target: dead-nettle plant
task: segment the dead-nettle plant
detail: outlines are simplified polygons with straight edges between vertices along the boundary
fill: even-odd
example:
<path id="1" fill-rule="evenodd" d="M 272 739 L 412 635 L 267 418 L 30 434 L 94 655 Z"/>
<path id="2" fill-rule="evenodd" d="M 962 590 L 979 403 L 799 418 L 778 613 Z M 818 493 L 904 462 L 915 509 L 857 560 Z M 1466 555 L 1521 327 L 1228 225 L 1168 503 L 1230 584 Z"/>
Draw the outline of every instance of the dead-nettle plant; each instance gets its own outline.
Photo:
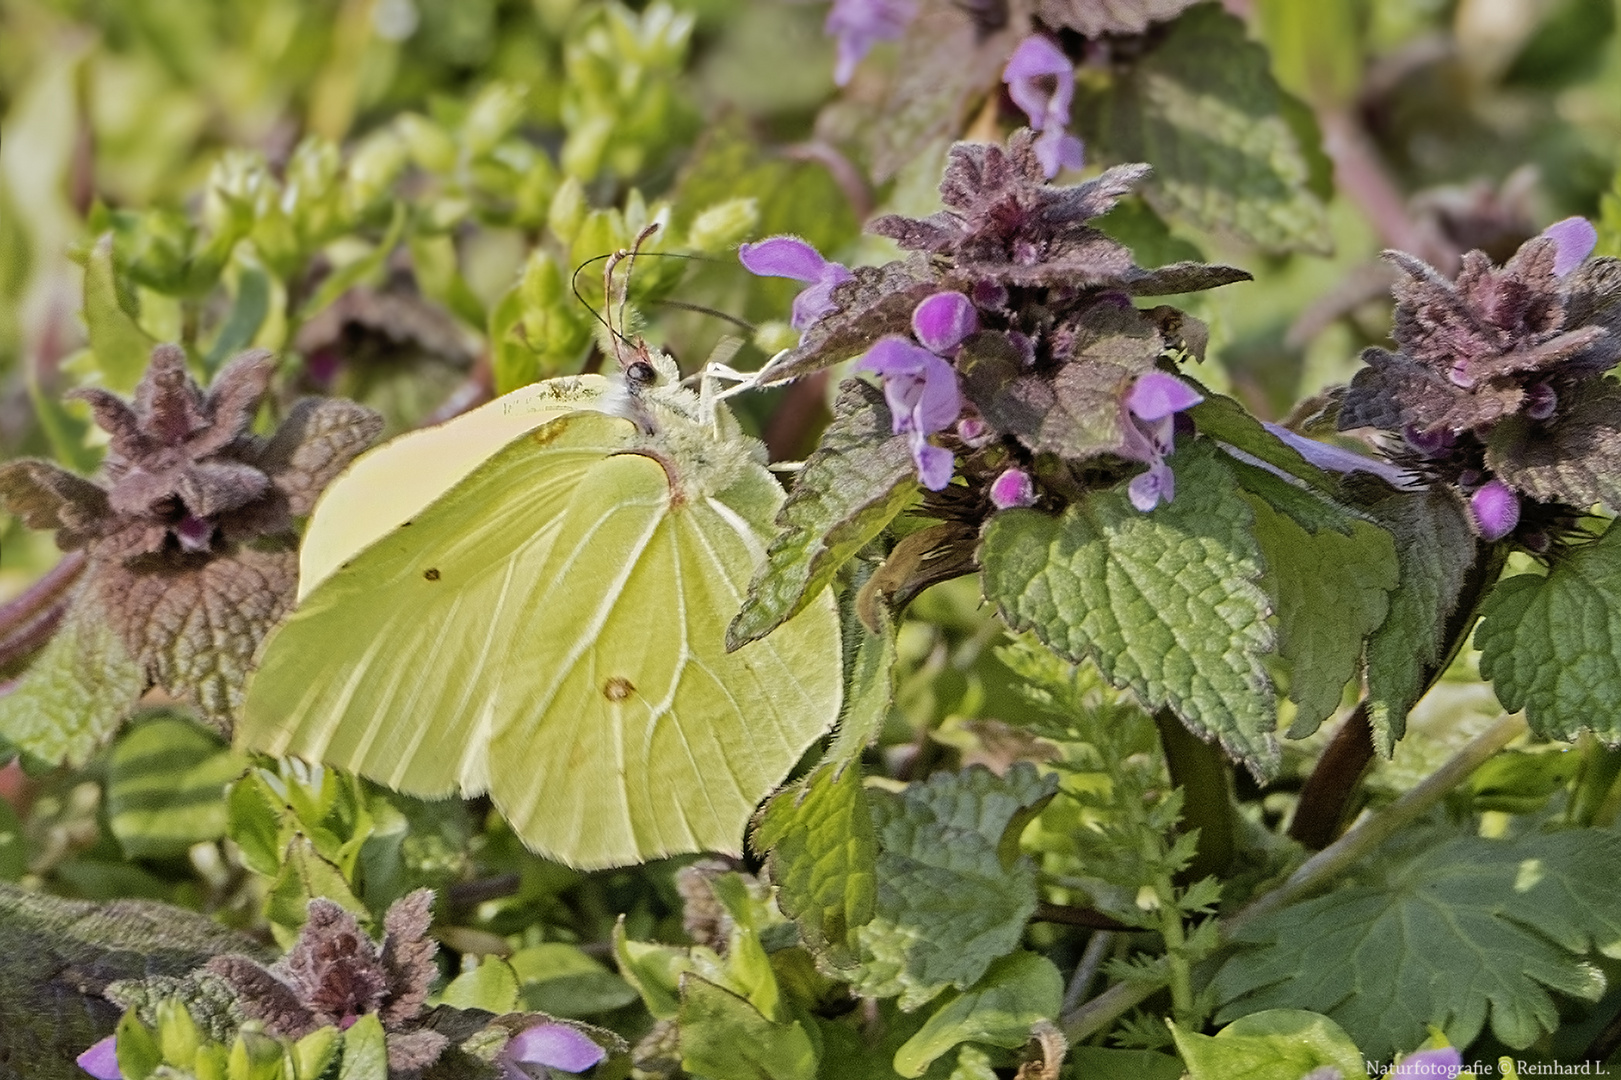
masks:
<path id="1" fill-rule="evenodd" d="M 254 423 L 276 370 L 268 352 L 245 352 L 223 368 L 205 393 L 193 379 L 181 347 L 158 346 L 131 402 L 95 386 L 74 391 L 109 438 L 100 475 L 89 480 L 45 460 L 25 459 L 0 466 L 0 503 L 34 529 L 54 530 L 61 550 L 84 552 L 85 568 L 59 632 L 0 704 L 0 737 L 40 759 L 82 764 L 148 689 L 156 687 L 191 704 L 218 727 L 228 730 L 255 650 L 266 632 L 291 607 L 298 573 L 296 518 L 308 515 L 323 487 L 378 435 L 383 421 L 371 410 L 339 398 L 307 398 L 293 405 L 271 435 L 254 434 Z"/>

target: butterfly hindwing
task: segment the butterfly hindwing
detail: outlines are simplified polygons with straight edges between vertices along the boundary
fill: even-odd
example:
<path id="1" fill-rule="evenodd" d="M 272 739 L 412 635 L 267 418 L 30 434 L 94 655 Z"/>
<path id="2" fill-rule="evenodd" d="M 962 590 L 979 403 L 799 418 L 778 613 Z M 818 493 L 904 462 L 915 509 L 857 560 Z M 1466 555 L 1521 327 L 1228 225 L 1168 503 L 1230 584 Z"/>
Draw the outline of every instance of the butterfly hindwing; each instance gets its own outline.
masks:
<path id="1" fill-rule="evenodd" d="M 826 663 L 838 632 L 830 597 L 770 637 L 735 653 L 725 652 L 725 624 L 741 603 L 781 491 L 761 466 L 751 464 L 738 488 L 746 517 L 720 497 L 674 499 L 664 467 L 648 456 L 625 454 L 606 459 L 577 489 L 547 556 L 547 587 L 517 631 L 525 643 L 526 676 L 503 681 L 498 711 L 511 718 L 491 744 L 491 795 L 520 835 L 538 850 L 585 868 L 615 865 L 680 851 L 738 851 L 746 822 L 763 794 L 775 786 L 835 717 L 841 688 L 838 666 Z M 600 558 L 608 549 L 623 554 L 622 562 Z"/>
<path id="2" fill-rule="evenodd" d="M 501 683 L 525 660 L 513 656 L 519 620 L 543 585 L 540 571 L 569 499 L 594 466 L 628 443 L 635 430 L 627 421 L 584 411 L 550 422 L 508 445 L 416 517 L 360 553 L 315 589 L 266 641 L 237 732 L 239 745 L 345 767 L 402 791 L 426 797 L 480 793 L 487 788 L 487 749 Z"/>

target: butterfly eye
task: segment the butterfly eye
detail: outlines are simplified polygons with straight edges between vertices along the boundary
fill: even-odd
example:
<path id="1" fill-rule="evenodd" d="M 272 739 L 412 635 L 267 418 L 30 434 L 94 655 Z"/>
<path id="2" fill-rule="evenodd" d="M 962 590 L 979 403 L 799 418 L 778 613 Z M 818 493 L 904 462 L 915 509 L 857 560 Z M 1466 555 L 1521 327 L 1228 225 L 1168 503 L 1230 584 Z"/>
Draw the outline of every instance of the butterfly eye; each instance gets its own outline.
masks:
<path id="1" fill-rule="evenodd" d="M 628 365 L 625 369 L 625 378 L 632 387 L 638 389 L 650 387 L 657 381 L 657 373 L 652 364 L 644 360 L 638 360 Z"/>

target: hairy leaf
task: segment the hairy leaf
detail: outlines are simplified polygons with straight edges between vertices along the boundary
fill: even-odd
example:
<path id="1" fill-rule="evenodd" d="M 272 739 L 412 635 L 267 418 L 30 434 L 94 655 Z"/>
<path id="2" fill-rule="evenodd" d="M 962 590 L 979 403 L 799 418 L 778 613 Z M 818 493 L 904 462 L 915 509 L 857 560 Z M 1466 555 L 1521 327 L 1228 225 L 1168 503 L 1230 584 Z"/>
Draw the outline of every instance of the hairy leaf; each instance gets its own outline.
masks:
<path id="1" fill-rule="evenodd" d="M 1259 917 L 1236 933 L 1240 949 L 1223 964 L 1212 985 L 1221 1006 L 1218 1022 L 1276 1007 L 1308 1008 L 1325 1014 L 1356 1035 L 1365 1056 L 1376 1061 L 1421 1042 L 1429 1023 L 1442 1028 L 1453 1045 L 1469 1045 L 1490 1019 L 1493 1035 L 1512 1048 L 1524 1048 L 1560 1022 L 1552 990 L 1595 1001 L 1606 983 L 1598 969 L 1578 956 L 1595 944 L 1606 948 L 1621 939 L 1621 894 L 1614 889 L 1614 867 L 1621 856 L 1621 836 L 1586 828 L 1551 834 L 1533 833 L 1512 842 L 1464 836 L 1384 866 L 1378 882 L 1351 885 Z"/>
<path id="2" fill-rule="evenodd" d="M 1440 658 L 1441 637 L 1458 600 L 1467 573 L 1476 556 L 1475 539 L 1460 501 L 1448 490 L 1436 489 L 1421 493 L 1396 495 L 1369 508 L 1394 538 L 1400 573 L 1398 588 L 1391 594 L 1389 614 L 1369 639 L 1366 652 L 1368 713 L 1377 748 L 1387 757 L 1404 733 L 1407 714 L 1425 690 L 1427 675 Z"/>
<path id="3" fill-rule="evenodd" d="M 936 1059 L 955 1046 L 968 1041 L 1010 1048 L 1019 1047 L 1030 1040 L 1032 1027 L 1041 1020 L 1055 1020 L 1062 1002 L 1063 980 L 1056 967 L 1045 957 L 1021 950 L 996 960 L 977 983 L 963 992 L 949 995 L 915 1035 L 900 1048 L 893 1060 L 895 1069 L 902 1077 L 920 1077 Z"/>
<path id="4" fill-rule="evenodd" d="M 880 267 L 854 267 L 852 279 L 837 286 L 830 297 L 837 308 L 822 317 L 808 329 L 797 347 L 771 359 L 756 377 L 758 385 L 765 386 L 802 377 L 857 355 L 887 333 L 909 333 L 913 310 L 922 300 L 940 290 L 956 287 L 963 283 L 941 276 L 938 271 L 919 258 L 888 263 Z"/>
<path id="5" fill-rule="evenodd" d="M 1621 507 L 1621 384 L 1607 378 L 1581 388 L 1577 400 L 1548 425 L 1538 425 L 1519 415 L 1494 425 L 1487 438 L 1486 464 L 1511 486 L 1542 502 L 1562 502 L 1584 509 L 1601 501 L 1613 510 Z"/>
<path id="6" fill-rule="evenodd" d="M 1017 832 L 1056 790 L 1056 778 L 1039 776 L 1032 765 L 1020 764 L 1001 779 L 980 766 L 957 773 L 938 773 L 898 795 L 874 789 L 869 796 L 880 848 L 877 870 L 878 891 L 875 917 L 855 932 L 862 960 L 853 985 L 862 996 L 885 997 L 899 995 L 902 1009 L 916 1008 L 952 984 L 963 989 L 980 979 L 992 962 L 1014 950 L 1036 901 L 1034 867 L 1017 852 Z"/>
<path id="7" fill-rule="evenodd" d="M 1230 231 L 1266 249 L 1326 252 L 1331 247 L 1323 205 L 1309 189 L 1310 165 L 1282 111 L 1281 94 L 1271 74 L 1266 49 L 1248 39 L 1243 23 L 1214 4 L 1193 9 L 1168 27 L 1165 38 L 1100 95 L 1077 95 L 1078 126 L 1116 160 L 1153 162 L 1157 170 L 1148 190 L 1149 200 L 1167 212 L 1184 214 L 1204 227 Z"/>
<path id="8" fill-rule="evenodd" d="M 103 741 L 116 730 L 147 686 L 146 676 L 112 628 L 88 614 L 70 613 L 47 646 L 36 657 L 16 687 L 0 698 L 0 738 L 26 753 L 48 762 L 82 766 Z"/>
<path id="9" fill-rule="evenodd" d="M 1252 532 L 1254 516 L 1232 475 L 1209 445 L 1191 442 L 1169 459 L 1176 476 L 1176 499 L 1145 514 L 1132 507 L 1123 488 L 1093 493 L 1056 519 L 1035 511 L 1007 511 L 995 516 L 985 530 L 981 558 L 985 591 L 1014 629 L 1033 629 L 1048 645 L 1071 660 L 1093 658 L 1114 684 L 1131 687 L 1152 709 L 1168 705 L 1198 734 L 1214 738 L 1261 776 L 1277 768 L 1275 701 L 1262 660 L 1274 647 L 1269 600 L 1256 583 L 1264 570 Z"/>
<path id="10" fill-rule="evenodd" d="M 1358 673 L 1365 639 L 1383 623 L 1389 610 L 1389 595 L 1399 581 L 1397 553 L 1390 533 L 1336 505 L 1311 496 L 1268 473 L 1246 466 L 1236 467 L 1249 489 L 1257 494 L 1249 500 L 1255 513 L 1254 535 L 1267 568 L 1262 585 L 1273 600 L 1278 623 L 1279 651 L 1290 667 L 1290 697 L 1299 707 L 1288 736 L 1299 739 L 1311 733 L 1338 708 L 1346 682 Z"/>
<path id="11" fill-rule="evenodd" d="M 830 582 L 841 566 L 877 535 L 915 499 L 914 467 L 906 438 L 891 434 L 891 415 L 880 390 L 859 380 L 848 380 L 841 388 L 832 422 L 803 468 L 776 519 L 778 532 L 750 586 L 749 595 L 727 631 L 727 648 L 736 649 L 767 634 L 803 608 Z"/>
<path id="12" fill-rule="evenodd" d="M 766 853 L 771 880 L 778 886 L 778 902 L 784 912 L 798 921 L 807 946 L 839 966 L 853 961 L 847 947 L 849 935 L 873 916 L 876 888 L 874 864 L 878 854 L 878 844 L 858 762 L 841 767 L 825 763 L 804 780 L 774 797 L 761 813 L 753 836 L 754 847 Z"/>
<path id="13" fill-rule="evenodd" d="M 1481 674 L 1492 681 L 1504 708 L 1514 711 L 1525 709 L 1532 729 L 1545 738 L 1568 740 L 1587 729 L 1608 743 L 1621 738 L 1621 720 L 1615 705 L 1621 698 L 1621 531 L 1613 527 L 1598 541 L 1575 550 L 1546 576 L 1523 574 L 1501 581 L 1486 600 L 1475 643 L 1482 650 Z"/>

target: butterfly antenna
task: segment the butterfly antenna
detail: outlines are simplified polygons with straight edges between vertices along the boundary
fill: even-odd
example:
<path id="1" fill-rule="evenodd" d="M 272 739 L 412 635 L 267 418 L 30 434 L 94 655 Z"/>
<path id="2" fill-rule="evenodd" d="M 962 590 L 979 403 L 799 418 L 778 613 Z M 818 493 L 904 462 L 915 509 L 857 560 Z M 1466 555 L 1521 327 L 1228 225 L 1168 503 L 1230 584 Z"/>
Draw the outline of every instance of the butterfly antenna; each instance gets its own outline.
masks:
<path id="1" fill-rule="evenodd" d="M 579 274 L 594 263 L 606 260 L 613 260 L 618 252 L 595 256 L 586 260 L 577 266 L 571 277 L 571 289 L 576 298 L 591 314 L 594 319 L 607 330 L 611 337 L 622 340 L 622 336 L 615 331 L 608 319 L 598 312 L 580 291 L 578 283 Z"/>
<path id="2" fill-rule="evenodd" d="M 626 263 L 623 291 L 620 300 L 619 318 L 621 333 L 621 340 L 625 340 L 623 333 L 626 326 L 626 310 L 635 261 L 643 244 L 660 229 L 660 222 L 654 221 L 645 226 L 638 234 L 628 252 L 620 252 Z"/>

